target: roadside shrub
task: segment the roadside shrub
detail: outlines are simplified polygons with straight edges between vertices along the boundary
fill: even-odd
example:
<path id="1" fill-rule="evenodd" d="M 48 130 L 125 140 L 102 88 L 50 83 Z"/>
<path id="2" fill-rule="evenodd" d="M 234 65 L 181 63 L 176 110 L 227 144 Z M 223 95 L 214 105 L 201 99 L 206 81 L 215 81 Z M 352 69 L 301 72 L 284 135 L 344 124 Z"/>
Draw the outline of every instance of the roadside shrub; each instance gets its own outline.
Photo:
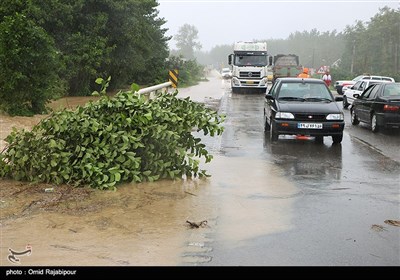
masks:
<path id="1" fill-rule="evenodd" d="M 77 186 L 88 185 L 95 188 L 104 189 L 114 188 L 117 183 L 128 182 L 152 181 L 164 178 L 200 177 L 207 176 L 206 171 L 198 169 L 200 158 L 204 156 L 205 162 L 209 162 L 212 158 L 199 138 L 194 137 L 191 133 L 193 129 L 212 136 L 221 134 L 223 117 L 202 104 L 193 102 L 189 98 L 183 99 L 176 98 L 177 92 L 170 94 L 159 94 L 155 99 L 149 99 L 132 91 L 119 92 L 114 98 L 104 96 L 99 100 L 73 110 L 63 110 L 42 121 L 30 131 L 13 131 L 6 139 L 8 146 L 0 155 L 0 176 L 22 180 L 60 184 L 65 183 Z M 101 79 L 97 82 L 107 86 L 109 82 Z"/>
<path id="2" fill-rule="evenodd" d="M 198 84 L 199 80 L 200 82 L 204 76 L 203 69 L 204 67 L 198 64 L 196 60 L 187 60 L 180 56 L 171 56 L 167 63 L 167 69 L 178 69 L 179 71 L 178 83 L 179 87 L 186 87 Z"/>

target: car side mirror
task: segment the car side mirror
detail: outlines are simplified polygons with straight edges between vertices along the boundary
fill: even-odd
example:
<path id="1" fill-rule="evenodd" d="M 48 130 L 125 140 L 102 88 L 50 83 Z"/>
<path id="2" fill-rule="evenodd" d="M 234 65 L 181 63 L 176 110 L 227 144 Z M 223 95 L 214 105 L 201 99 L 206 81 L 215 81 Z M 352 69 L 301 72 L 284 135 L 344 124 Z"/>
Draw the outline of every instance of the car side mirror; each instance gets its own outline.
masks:
<path id="1" fill-rule="evenodd" d="M 353 97 L 355 98 L 359 98 L 360 96 L 360 94 L 354 94 Z"/>
<path id="2" fill-rule="evenodd" d="M 270 100 L 274 100 L 274 97 L 272 95 L 268 94 L 266 94 L 265 97 L 265 99 Z"/>
<path id="3" fill-rule="evenodd" d="M 334 100 L 337 101 L 343 101 L 343 97 L 341 96 L 336 96 Z"/>

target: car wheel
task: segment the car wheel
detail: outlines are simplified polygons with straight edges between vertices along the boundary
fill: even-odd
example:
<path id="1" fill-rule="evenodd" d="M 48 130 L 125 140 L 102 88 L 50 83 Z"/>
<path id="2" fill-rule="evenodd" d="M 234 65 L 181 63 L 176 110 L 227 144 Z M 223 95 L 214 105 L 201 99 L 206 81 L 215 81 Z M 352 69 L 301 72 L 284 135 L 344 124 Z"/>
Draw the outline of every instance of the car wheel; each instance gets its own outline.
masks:
<path id="1" fill-rule="evenodd" d="M 332 136 L 333 144 L 339 144 L 341 143 L 343 138 L 343 134 L 339 134 L 341 135 L 336 135 Z"/>
<path id="2" fill-rule="evenodd" d="M 354 110 L 355 109 L 351 109 L 351 122 L 353 125 L 357 125 L 359 124 L 359 120 Z"/>
<path id="3" fill-rule="evenodd" d="M 349 104 L 350 105 L 347 100 L 347 97 L 345 96 L 343 96 L 343 107 L 344 109 L 348 108 Z"/>
<path id="4" fill-rule="evenodd" d="M 379 131 L 379 127 L 377 123 L 377 117 L 375 113 L 373 113 L 371 117 L 371 127 L 372 133 L 373 131 L 375 133 Z"/>
<path id="5" fill-rule="evenodd" d="M 264 131 L 266 132 L 270 131 L 270 126 L 268 122 L 267 123 L 267 119 L 265 115 L 264 118 Z"/>
<path id="6" fill-rule="evenodd" d="M 278 140 L 278 137 L 279 135 L 276 130 L 276 125 L 272 119 L 271 118 L 270 129 L 270 138 L 271 142 L 274 142 Z"/>
<path id="7" fill-rule="evenodd" d="M 323 136 L 315 136 L 315 142 L 319 143 L 323 143 Z"/>

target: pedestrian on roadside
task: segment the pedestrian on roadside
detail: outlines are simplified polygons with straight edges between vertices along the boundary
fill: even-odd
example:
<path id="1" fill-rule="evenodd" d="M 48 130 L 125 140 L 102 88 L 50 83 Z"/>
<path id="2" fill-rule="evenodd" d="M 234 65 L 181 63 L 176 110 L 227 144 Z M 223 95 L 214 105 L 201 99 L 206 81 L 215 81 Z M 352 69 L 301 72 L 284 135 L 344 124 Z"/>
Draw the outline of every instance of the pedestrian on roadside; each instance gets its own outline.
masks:
<path id="1" fill-rule="evenodd" d="M 308 73 L 308 68 L 305 68 L 304 66 L 303 70 L 304 71 L 297 76 L 297 77 L 302 78 L 310 78 L 310 75 Z"/>
<path id="2" fill-rule="evenodd" d="M 330 86 L 331 82 L 332 79 L 329 71 L 326 71 L 322 78 L 325 83 L 328 87 Z"/>

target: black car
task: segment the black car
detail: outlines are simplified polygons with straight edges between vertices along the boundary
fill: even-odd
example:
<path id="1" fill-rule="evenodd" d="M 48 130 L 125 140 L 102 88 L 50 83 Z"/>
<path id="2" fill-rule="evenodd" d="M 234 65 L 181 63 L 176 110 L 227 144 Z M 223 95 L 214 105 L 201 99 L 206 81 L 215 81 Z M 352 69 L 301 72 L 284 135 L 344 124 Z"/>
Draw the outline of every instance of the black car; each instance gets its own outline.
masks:
<path id="1" fill-rule="evenodd" d="M 269 133 L 271 141 L 277 141 L 280 134 L 314 136 L 317 142 L 322 142 L 324 136 L 331 136 L 334 144 L 341 143 L 343 137 L 344 121 L 344 115 L 342 110 L 335 101 L 343 101 L 342 97 L 335 98 L 322 80 L 309 78 L 304 79 L 300 78 L 279 78 L 265 97 L 264 115 L 265 123 L 265 131 Z"/>
<path id="2" fill-rule="evenodd" d="M 377 132 L 381 127 L 386 128 L 400 128 L 400 83 L 386 83 L 382 84 L 370 85 L 361 95 L 357 94 L 354 95 L 355 99 L 351 108 L 351 123 L 356 126 L 359 122 L 363 122 L 369 124 L 373 132 Z"/>

